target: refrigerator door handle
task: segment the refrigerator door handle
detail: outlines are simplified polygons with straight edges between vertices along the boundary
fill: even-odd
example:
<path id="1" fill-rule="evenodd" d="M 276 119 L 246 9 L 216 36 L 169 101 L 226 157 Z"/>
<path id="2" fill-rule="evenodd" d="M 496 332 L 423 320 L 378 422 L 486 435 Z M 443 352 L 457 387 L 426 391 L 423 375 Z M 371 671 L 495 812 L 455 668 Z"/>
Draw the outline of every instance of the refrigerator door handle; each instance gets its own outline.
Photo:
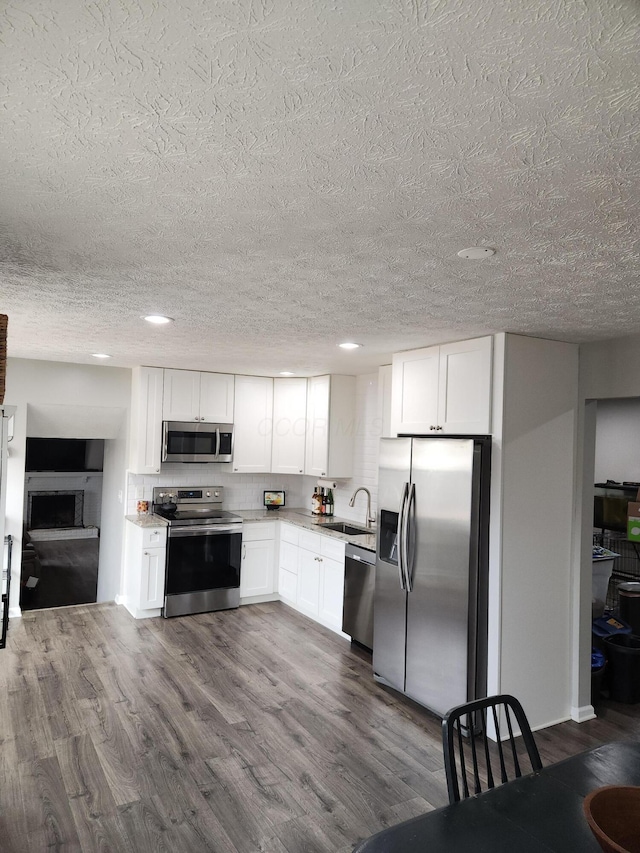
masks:
<path id="1" fill-rule="evenodd" d="M 404 523 L 405 511 L 409 493 L 409 483 L 405 482 L 403 486 L 402 498 L 401 502 L 400 511 L 398 515 L 398 528 L 397 532 L 398 546 L 398 564 L 401 589 L 406 591 L 405 547 Z"/>
<path id="2" fill-rule="evenodd" d="M 407 592 L 411 592 L 413 588 L 414 560 L 415 554 L 413 532 L 412 515 L 415 504 L 415 484 L 411 483 L 405 508 L 403 524 L 404 552 L 404 557 L 403 561 L 405 576 L 405 587 Z"/>

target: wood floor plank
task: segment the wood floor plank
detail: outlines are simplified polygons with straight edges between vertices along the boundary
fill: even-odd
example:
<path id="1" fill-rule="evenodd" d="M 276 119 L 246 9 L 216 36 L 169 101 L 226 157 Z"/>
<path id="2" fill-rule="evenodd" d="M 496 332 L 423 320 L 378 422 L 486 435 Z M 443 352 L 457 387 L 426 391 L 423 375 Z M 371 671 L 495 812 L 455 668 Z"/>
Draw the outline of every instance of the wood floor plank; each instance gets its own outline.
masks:
<path id="1" fill-rule="evenodd" d="M 39 853 L 44 850 L 202 853 L 345 853 L 375 831 L 447 803 L 439 720 L 414 703 L 373 682 L 370 655 L 280 603 L 267 603 L 234 610 L 173 619 L 134 620 L 123 608 L 110 604 L 30 612 L 11 624 L 7 649 L 0 651 L 0 713 L 5 724 L 0 736 L 0 829 L 3 853 Z M 545 764 L 608 740 L 640 737 L 640 707 L 605 702 L 599 719 L 580 724 L 569 722 L 535 734 Z"/>
<path id="2" fill-rule="evenodd" d="M 61 774 L 83 852 L 84 851 L 124 850 L 130 847 L 129 840 L 119 824 L 116 803 L 103 771 L 99 758 L 88 733 L 80 736 L 57 741 L 56 748 Z"/>
<path id="3" fill-rule="evenodd" d="M 22 787 L 25 820 L 27 827 L 27 836 L 24 840 L 26 850 L 31 851 L 52 849 L 66 853 L 75 853 L 83 850 L 73 817 L 70 800 L 65 790 L 59 765 L 56 756 L 22 763 L 18 777 Z"/>

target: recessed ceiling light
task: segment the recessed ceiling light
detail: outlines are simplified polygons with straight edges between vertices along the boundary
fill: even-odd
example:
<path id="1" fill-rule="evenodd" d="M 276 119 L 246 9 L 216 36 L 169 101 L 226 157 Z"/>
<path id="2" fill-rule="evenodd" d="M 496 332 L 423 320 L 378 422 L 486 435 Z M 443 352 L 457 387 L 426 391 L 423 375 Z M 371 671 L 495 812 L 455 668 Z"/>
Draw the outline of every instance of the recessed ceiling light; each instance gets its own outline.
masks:
<path id="1" fill-rule="evenodd" d="M 93 352 L 92 357 L 99 359 L 108 359 L 112 357 L 111 355 L 103 353 L 94 353 Z"/>
<path id="2" fill-rule="evenodd" d="M 296 375 L 292 372 L 288 371 L 282 371 L 278 374 L 281 376 L 292 376 Z"/>
<path id="3" fill-rule="evenodd" d="M 457 254 L 460 258 L 477 260 L 489 257 L 495 254 L 495 250 L 493 248 L 476 246 L 464 249 L 458 252 Z"/>
<path id="4" fill-rule="evenodd" d="M 345 342 L 338 345 L 341 348 L 345 349 L 350 350 L 362 347 L 362 344 L 357 343 L 353 342 Z"/>
<path id="5" fill-rule="evenodd" d="M 143 319 L 148 322 L 152 324 L 160 325 L 167 324 L 173 322 L 173 319 L 162 315 L 146 315 Z"/>

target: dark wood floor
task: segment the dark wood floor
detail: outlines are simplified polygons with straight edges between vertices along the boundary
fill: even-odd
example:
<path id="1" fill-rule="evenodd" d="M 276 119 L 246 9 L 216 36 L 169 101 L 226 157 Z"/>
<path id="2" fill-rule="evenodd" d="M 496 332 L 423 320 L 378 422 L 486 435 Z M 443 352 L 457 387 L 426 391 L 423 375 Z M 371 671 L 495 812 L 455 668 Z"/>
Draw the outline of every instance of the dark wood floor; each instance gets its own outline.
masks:
<path id="1" fill-rule="evenodd" d="M 38 585 L 32 589 L 23 587 L 21 591 L 21 609 L 27 610 L 65 606 L 95 602 L 97 595 L 99 538 L 86 539 L 44 540 L 33 543 L 41 564 Z"/>
<path id="2" fill-rule="evenodd" d="M 0 849 L 5 853 L 40 851 L 149 851 L 239 853 L 347 853 L 360 840 L 385 827 L 446 803 L 439 720 L 373 683 L 369 656 L 351 649 L 349 643 L 280 604 L 252 605 L 235 610 L 174 619 L 133 620 L 123 608 L 110 604 L 31 612 L 11 622 L 8 648 L 0 652 Z M 636 706 L 609 706 L 601 719 L 580 725 L 567 723 L 536 734 L 543 760 L 546 764 L 606 740 L 639 737 L 640 711 Z"/>

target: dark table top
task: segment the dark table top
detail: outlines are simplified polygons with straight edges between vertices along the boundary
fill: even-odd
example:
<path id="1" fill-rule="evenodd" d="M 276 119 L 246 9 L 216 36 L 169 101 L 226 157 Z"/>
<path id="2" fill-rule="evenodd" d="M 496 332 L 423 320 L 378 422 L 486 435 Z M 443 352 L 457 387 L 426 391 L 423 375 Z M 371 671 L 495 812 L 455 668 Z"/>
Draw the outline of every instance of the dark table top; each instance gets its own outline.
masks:
<path id="1" fill-rule="evenodd" d="M 428 813 L 382 831 L 360 844 L 353 853 L 501 853 L 548 853 L 559 852 L 601 853 L 601 849 L 592 835 L 583 813 L 583 799 L 590 790 L 609 784 L 640 785 L 640 743 L 629 741 L 606 744 L 547 767 L 539 772 L 513 781 L 479 795 Z"/>

